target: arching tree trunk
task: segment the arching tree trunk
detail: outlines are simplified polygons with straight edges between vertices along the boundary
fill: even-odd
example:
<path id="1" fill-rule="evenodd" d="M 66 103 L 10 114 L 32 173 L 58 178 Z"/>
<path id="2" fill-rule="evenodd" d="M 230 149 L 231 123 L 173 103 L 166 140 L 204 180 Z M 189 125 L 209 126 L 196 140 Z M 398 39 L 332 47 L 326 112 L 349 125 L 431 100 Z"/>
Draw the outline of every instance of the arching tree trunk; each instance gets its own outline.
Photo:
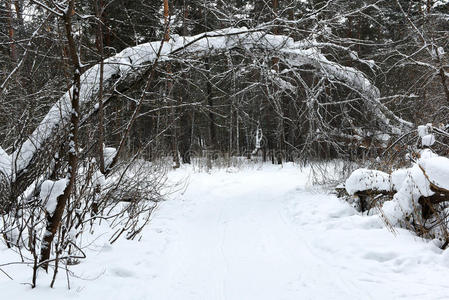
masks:
<path id="1" fill-rule="evenodd" d="M 135 83 L 143 81 L 146 75 L 154 70 L 155 64 L 161 57 L 167 62 L 173 57 L 181 55 L 194 55 L 207 61 L 208 57 L 222 53 L 231 49 L 240 49 L 243 41 L 246 49 L 263 50 L 266 54 L 284 58 L 290 69 L 306 65 L 315 68 L 322 76 L 331 77 L 334 83 L 339 81 L 362 96 L 369 110 L 378 121 L 379 127 L 386 132 L 394 131 L 400 128 L 410 128 L 414 125 L 398 117 L 379 101 L 379 91 L 366 77 L 363 73 L 356 69 L 344 66 L 329 60 L 315 48 L 303 48 L 308 44 L 303 41 L 286 43 L 287 36 L 275 36 L 263 31 L 249 31 L 245 28 L 222 29 L 218 32 L 207 32 L 195 36 L 180 38 L 166 42 L 157 41 L 129 48 L 104 61 L 104 74 L 103 87 L 106 94 L 114 95 L 114 90 L 122 93 Z M 77 83 L 57 101 L 34 131 L 12 155 L 14 179 L 10 186 L 10 198 L 15 199 L 40 175 L 43 168 L 51 159 L 53 153 L 58 150 L 61 143 L 66 142 L 67 137 L 64 130 L 71 119 L 72 91 L 81 88 L 79 98 L 80 108 L 84 109 L 83 114 L 83 123 L 98 112 L 98 108 L 88 109 L 98 99 L 100 63 L 85 71 L 80 77 L 81 87 L 77 87 Z M 209 82 L 206 92 L 208 104 L 213 106 L 212 87 Z M 211 140 L 215 142 L 215 130 L 214 121 L 209 123 Z M 105 103 L 116 98 L 111 96 L 104 100 Z"/>

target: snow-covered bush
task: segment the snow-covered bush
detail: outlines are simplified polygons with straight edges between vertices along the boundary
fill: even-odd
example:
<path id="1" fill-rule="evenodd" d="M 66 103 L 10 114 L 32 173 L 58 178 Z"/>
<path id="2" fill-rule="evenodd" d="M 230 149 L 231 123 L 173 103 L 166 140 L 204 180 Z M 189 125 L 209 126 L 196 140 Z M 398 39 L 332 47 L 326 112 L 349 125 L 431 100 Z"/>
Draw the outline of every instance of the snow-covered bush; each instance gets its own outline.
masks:
<path id="1" fill-rule="evenodd" d="M 401 226 L 415 231 L 421 236 L 428 238 L 436 238 L 440 240 L 442 248 L 446 248 L 449 242 L 449 158 L 437 154 L 427 147 L 432 146 L 435 142 L 434 128 L 429 124 L 423 126 L 419 126 L 417 131 L 421 145 L 425 149 L 420 149 L 408 156 L 412 164 L 407 168 L 402 168 L 395 170 L 389 174 L 381 171 L 365 169 L 355 170 L 347 179 L 345 183 L 346 192 L 351 195 L 350 199 L 357 199 L 358 208 L 362 211 L 375 207 L 387 223 L 393 226 Z M 380 204 L 379 199 L 385 200 Z"/>
<path id="2" fill-rule="evenodd" d="M 45 262 L 54 270 L 53 282 L 59 267 L 67 269 L 70 265 L 79 263 L 81 258 L 85 258 L 84 250 L 95 237 L 95 233 L 100 227 L 109 232 L 111 244 L 122 236 L 128 239 L 134 239 L 148 222 L 157 202 L 163 199 L 162 191 L 165 186 L 166 168 L 160 164 L 150 163 L 142 160 L 124 161 L 113 168 L 106 175 L 101 172 L 95 158 L 88 158 L 81 162 L 77 172 L 76 187 L 64 208 L 60 226 L 56 233 L 56 237 L 52 242 L 50 259 L 42 262 L 41 255 L 41 250 L 46 247 L 44 239 L 48 233 L 47 222 L 56 212 L 60 196 L 64 193 L 69 180 L 63 177 L 59 179 L 45 179 L 44 175 L 39 178 L 17 199 L 17 203 L 1 213 L 0 230 L 3 240 L 9 248 L 14 248 L 21 254 L 20 263 L 29 265 L 33 271 L 31 286 L 37 286 L 37 272 Z M 54 174 L 65 174 L 59 171 Z"/>

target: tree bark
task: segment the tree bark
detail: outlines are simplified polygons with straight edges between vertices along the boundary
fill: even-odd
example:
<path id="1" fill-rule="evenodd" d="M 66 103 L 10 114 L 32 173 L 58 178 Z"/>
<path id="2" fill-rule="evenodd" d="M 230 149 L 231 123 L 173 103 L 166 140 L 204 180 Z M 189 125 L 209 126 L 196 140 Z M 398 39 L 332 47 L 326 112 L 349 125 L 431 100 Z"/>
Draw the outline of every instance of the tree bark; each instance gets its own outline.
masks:
<path id="1" fill-rule="evenodd" d="M 217 146 L 216 134 L 215 121 L 215 116 L 213 112 L 214 103 L 213 99 L 212 90 L 212 85 L 209 79 L 206 84 L 207 86 L 207 98 L 209 123 L 209 150 L 215 150 Z M 210 70 L 209 58 L 206 58 L 206 70 Z"/>
<path id="2" fill-rule="evenodd" d="M 96 0 L 97 29 L 96 44 L 98 52 L 100 55 L 99 88 L 98 101 L 99 108 L 98 111 L 98 143 L 97 148 L 99 161 L 99 165 L 101 173 L 105 174 L 104 155 L 104 148 L 103 150 L 104 142 L 104 117 L 103 92 L 104 70 L 104 52 L 102 22 L 102 12 L 104 8 L 103 0 Z"/>
<path id="3" fill-rule="evenodd" d="M 77 156 L 78 142 L 79 110 L 79 100 L 81 84 L 80 75 L 81 77 L 81 68 L 76 45 L 72 31 L 72 16 L 74 13 L 74 0 L 70 0 L 68 10 L 64 12 L 63 19 L 71 62 L 74 68 L 73 81 L 74 82 L 71 100 L 72 110 L 70 120 L 69 150 L 68 157 L 68 171 L 69 181 L 62 195 L 57 198 L 57 204 L 54 213 L 47 213 L 47 219 L 46 232 L 44 236 L 41 248 L 40 264 L 43 269 L 48 271 L 48 267 L 51 250 L 51 246 L 62 219 L 65 208 L 70 198 L 76 179 L 78 155 Z"/>
<path id="4" fill-rule="evenodd" d="M 16 46 L 14 40 L 14 34 L 15 36 L 14 27 L 14 23 L 13 18 L 12 7 L 11 9 L 12 4 L 11 0 L 8 0 L 6 3 L 7 7 L 6 11 L 7 11 L 8 34 L 10 43 L 10 56 L 12 61 L 16 61 Z"/>
<path id="5" fill-rule="evenodd" d="M 23 0 L 15 0 L 14 3 L 15 10 L 17 18 L 18 23 L 22 26 L 24 25 L 23 12 Z"/>
<path id="6" fill-rule="evenodd" d="M 176 110 L 173 102 L 170 109 L 171 129 L 171 141 L 173 161 L 173 168 L 178 169 L 180 166 L 180 162 L 178 152 L 178 144 L 177 125 Z M 164 0 L 164 20 L 165 30 L 164 39 L 167 43 L 170 39 L 170 8 L 168 0 Z M 171 77 L 172 72 L 171 71 L 171 65 L 168 61 L 166 70 L 168 75 L 167 90 L 168 99 L 171 100 L 171 96 L 173 87 L 173 83 Z"/>

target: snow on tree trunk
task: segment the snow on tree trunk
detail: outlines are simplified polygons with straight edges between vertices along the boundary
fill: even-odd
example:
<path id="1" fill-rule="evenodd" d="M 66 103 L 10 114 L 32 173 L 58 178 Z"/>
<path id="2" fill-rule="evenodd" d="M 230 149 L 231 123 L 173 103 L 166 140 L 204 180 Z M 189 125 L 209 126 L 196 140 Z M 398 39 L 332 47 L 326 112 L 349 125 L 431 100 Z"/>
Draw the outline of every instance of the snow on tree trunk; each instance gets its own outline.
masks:
<path id="1" fill-rule="evenodd" d="M 70 96 L 69 109 L 66 116 L 69 120 L 70 124 L 68 162 L 68 170 L 67 174 L 68 178 L 63 181 L 59 181 L 58 186 L 64 183 L 65 186 L 62 192 L 58 191 L 59 192 L 55 202 L 51 207 L 52 211 L 47 214 L 46 221 L 46 232 L 43 237 L 41 245 L 40 261 L 39 264 L 44 270 L 48 270 L 52 244 L 57 231 L 59 229 L 66 205 L 71 195 L 76 180 L 78 159 L 78 135 L 80 115 L 80 100 L 82 95 L 81 74 L 81 66 L 76 44 L 72 30 L 72 12 L 74 12 L 74 7 L 75 1 L 71 0 L 68 5 L 68 10 L 63 16 L 65 30 L 70 58 L 71 62 L 74 67 L 73 76 L 73 92 Z"/>
<path id="2" fill-rule="evenodd" d="M 68 182 L 69 181 L 65 178 L 55 181 L 50 180 L 46 180 L 42 183 L 39 197 L 42 202 L 45 203 L 45 207 L 48 213 L 51 215 L 53 214 L 56 208 L 57 204 L 57 198 L 63 194 Z"/>

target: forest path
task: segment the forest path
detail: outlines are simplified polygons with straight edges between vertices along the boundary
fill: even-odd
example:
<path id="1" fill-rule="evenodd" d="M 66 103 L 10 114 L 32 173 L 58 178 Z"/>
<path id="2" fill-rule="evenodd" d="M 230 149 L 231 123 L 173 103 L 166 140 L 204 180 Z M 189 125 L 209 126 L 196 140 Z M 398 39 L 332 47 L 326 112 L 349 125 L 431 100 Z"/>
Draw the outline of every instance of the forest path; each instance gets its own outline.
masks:
<path id="1" fill-rule="evenodd" d="M 173 244 L 169 248 L 166 273 L 160 275 L 156 285 L 164 299 L 296 299 L 305 292 L 309 295 L 318 294 L 331 297 L 337 293 L 343 296 L 358 295 L 357 291 L 329 265 L 311 251 L 308 241 L 315 230 L 304 232 L 294 223 L 286 208 L 288 199 L 294 196 L 300 201 L 307 201 L 313 195 L 304 191 L 305 182 L 298 180 L 298 174 L 290 176 L 277 176 L 276 172 L 272 172 L 270 177 L 265 172 L 255 173 L 250 176 L 237 176 L 233 174 L 217 179 L 207 174 L 196 174 L 203 179 L 194 178 L 183 196 L 184 201 L 181 216 L 177 218 L 174 230 L 177 234 Z M 323 285 L 328 286 L 327 290 L 322 290 Z"/>
<path id="2" fill-rule="evenodd" d="M 52 290 L 46 288 L 48 279 L 43 280 L 39 288 L 32 290 L 16 283 L 26 281 L 30 273 L 28 269 L 15 281 L 0 278 L 4 299 L 69 299 L 224 300 L 370 299 L 447 299 L 449 292 L 447 277 L 449 270 L 449 251 L 442 252 L 431 242 L 423 241 L 407 231 L 398 229 L 395 235 L 385 228 L 378 216 L 362 216 L 344 202 L 318 188 L 312 188 L 308 182 L 309 169 L 301 170 L 293 165 L 275 166 L 266 165 L 260 169 L 248 169 L 233 173 L 223 170 L 206 173 L 196 173 L 185 167 L 168 175 L 172 182 L 188 177 L 189 183 L 185 190 L 176 192 L 167 201 L 160 203 L 140 241 L 119 240 L 112 246 L 107 242 L 110 232 L 102 235 L 99 229 L 96 233 L 97 238 L 86 250 L 89 256 L 78 265 L 70 267 L 76 276 L 70 278 L 71 290 L 67 291 L 65 274 L 58 276 L 57 287 Z"/>
<path id="3" fill-rule="evenodd" d="M 449 270 L 434 261 L 440 251 L 434 246 L 415 238 L 406 231 L 400 231 L 396 236 L 387 230 L 377 216 L 361 216 L 348 205 L 332 196 L 310 188 L 307 169 L 302 171 L 292 166 L 279 167 L 269 166 L 259 170 L 248 170 L 235 173 L 220 171 L 211 175 L 205 173 L 193 174 L 186 191 L 166 207 L 162 205 L 153 222 L 162 221 L 160 228 L 166 228 L 171 234 L 165 252 L 161 253 L 157 275 L 149 284 L 149 299 L 367 299 L 428 298 L 430 292 L 435 298 L 449 296 L 449 284 L 443 280 L 443 274 Z M 428 277 L 429 273 L 442 275 Z"/>

